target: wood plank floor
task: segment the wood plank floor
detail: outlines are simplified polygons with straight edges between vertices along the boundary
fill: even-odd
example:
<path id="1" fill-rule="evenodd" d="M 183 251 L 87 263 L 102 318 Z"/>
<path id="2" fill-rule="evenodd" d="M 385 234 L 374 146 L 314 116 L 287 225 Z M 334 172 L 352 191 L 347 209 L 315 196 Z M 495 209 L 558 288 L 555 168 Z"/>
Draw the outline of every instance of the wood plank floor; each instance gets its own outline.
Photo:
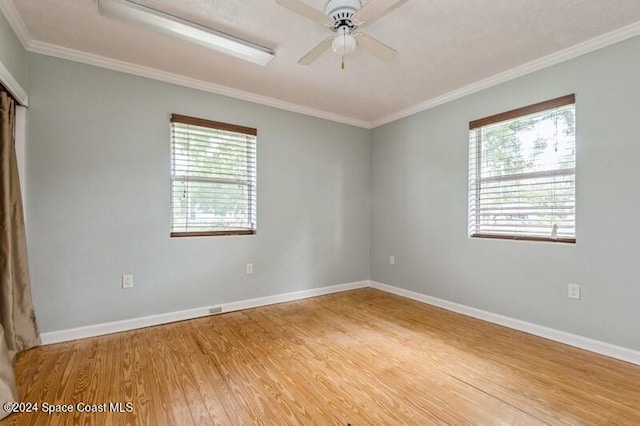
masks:
<path id="1" fill-rule="evenodd" d="M 14 414 L 0 424 L 33 425 L 145 425 L 334 424 L 338 425 L 461 424 L 640 424 L 640 367 L 570 347 L 371 289 L 364 289 L 343 293 L 33 349 L 20 355 L 16 367 L 22 401 L 57 404 L 132 402 L 133 412 L 33 414 Z"/>

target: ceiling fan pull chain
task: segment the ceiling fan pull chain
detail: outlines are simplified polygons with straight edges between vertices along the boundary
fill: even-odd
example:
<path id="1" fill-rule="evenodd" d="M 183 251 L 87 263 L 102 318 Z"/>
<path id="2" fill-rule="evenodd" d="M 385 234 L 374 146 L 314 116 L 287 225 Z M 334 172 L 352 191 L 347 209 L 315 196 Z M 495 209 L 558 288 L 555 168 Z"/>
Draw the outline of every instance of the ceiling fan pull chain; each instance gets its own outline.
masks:
<path id="1" fill-rule="evenodd" d="M 343 70 L 345 69 L 344 58 L 344 53 L 347 51 L 346 46 L 346 30 L 342 32 L 343 38 L 343 53 L 341 56 L 341 69 Z"/>

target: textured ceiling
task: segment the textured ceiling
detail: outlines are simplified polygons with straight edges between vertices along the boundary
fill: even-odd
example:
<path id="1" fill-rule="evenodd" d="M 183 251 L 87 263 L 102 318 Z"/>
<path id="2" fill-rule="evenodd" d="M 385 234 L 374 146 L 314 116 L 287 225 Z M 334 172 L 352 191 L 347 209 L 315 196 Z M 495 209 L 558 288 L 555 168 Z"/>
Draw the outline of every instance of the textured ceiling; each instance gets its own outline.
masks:
<path id="1" fill-rule="evenodd" d="M 12 1 L 33 40 L 73 49 L 148 67 L 367 122 L 372 122 L 464 86 L 628 25 L 640 21 L 640 0 L 412 0 L 363 30 L 398 50 L 399 57 L 391 63 L 382 62 L 365 52 L 359 51 L 347 58 L 345 71 L 340 68 L 340 59 L 329 52 L 310 66 L 297 65 L 297 60 L 322 39 L 331 34 L 327 29 L 278 6 L 271 0 L 142 0 L 138 2 L 197 23 L 241 37 L 274 49 L 277 56 L 264 68 L 130 23 L 99 15 L 96 0 L 1 0 Z M 306 0 L 309 4 L 319 9 L 324 8 L 325 0 Z"/>

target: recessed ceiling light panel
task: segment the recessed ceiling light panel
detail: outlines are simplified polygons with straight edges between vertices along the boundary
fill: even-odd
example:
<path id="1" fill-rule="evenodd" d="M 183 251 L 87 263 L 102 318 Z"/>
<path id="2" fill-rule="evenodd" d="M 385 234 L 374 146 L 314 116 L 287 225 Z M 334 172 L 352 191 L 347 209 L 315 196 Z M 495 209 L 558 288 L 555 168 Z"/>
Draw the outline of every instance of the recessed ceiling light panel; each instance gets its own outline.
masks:
<path id="1" fill-rule="evenodd" d="M 162 32 L 176 36 L 228 55 L 264 66 L 268 64 L 275 55 L 273 50 L 245 40 L 188 21 L 136 3 L 128 0 L 98 0 L 99 9 L 101 14 L 112 16 L 143 24 Z"/>

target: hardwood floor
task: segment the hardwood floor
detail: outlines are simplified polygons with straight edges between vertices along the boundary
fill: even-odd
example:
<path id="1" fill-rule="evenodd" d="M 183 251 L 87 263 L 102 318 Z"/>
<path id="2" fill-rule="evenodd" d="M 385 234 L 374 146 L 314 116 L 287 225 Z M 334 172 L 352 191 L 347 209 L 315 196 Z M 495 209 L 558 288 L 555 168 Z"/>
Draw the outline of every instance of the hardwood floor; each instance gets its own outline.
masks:
<path id="1" fill-rule="evenodd" d="M 640 424 L 640 367 L 594 354 L 371 289 L 364 289 L 288 303 L 33 349 L 20 355 L 16 367 L 22 401 L 74 405 L 74 412 L 47 414 L 42 412 L 14 414 L 0 424 L 50 425 L 65 424 L 91 425 L 326 424 L 354 425 L 443 424 Z M 112 402 L 133 403 L 133 412 L 79 413 L 75 409 L 76 403 L 97 404 Z"/>

